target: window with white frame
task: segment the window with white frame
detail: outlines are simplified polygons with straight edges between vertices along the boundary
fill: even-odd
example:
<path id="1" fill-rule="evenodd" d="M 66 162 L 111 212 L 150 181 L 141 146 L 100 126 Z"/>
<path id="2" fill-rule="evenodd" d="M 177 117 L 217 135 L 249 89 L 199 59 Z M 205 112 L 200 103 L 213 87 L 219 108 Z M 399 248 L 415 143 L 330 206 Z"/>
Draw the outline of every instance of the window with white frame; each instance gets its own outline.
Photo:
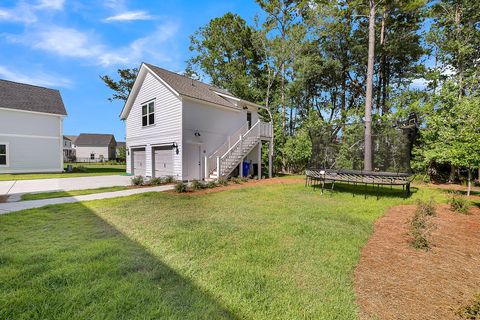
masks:
<path id="1" fill-rule="evenodd" d="M 8 164 L 8 145 L 5 143 L 0 143 L 0 166 L 7 166 Z"/>
<path id="2" fill-rule="evenodd" d="M 142 105 L 142 125 L 143 127 L 152 125 L 155 123 L 154 106 L 154 101 L 152 101 L 148 103 Z"/>

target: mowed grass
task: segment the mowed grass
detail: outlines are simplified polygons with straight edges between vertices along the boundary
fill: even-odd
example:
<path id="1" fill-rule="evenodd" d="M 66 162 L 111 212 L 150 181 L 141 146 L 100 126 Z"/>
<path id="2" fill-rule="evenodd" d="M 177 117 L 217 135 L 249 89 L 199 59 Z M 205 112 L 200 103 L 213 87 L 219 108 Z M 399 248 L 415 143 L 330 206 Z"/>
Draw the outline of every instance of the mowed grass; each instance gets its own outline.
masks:
<path id="1" fill-rule="evenodd" d="M 117 191 L 126 190 L 130 188 L 126 186 L 116 186 L 114 187 L 106 187 L 90 189 L 79 190 L 63 191 L 52 192 L 34 193 L 28 193 L 21 196 L 21 201 L 32 200 L 49 199 L 53 198 L 68 197 L 81 195 L 85 195 Z"/>
<path id="2" fill-rule="evenodd" d="M 323 195 L 299 184 L 248 187 L 203 195 L 180 195 L 164 193 L 151 193 L 122 198 L 52 206 L 0 216 L 0 319 L 9 319 L 293 319 L 354 319 L 358 317 L 353 286 L 353 274 L 361 249 L 371 233 L 373 224 L 389 206 L 414 202 L 415 198 L 443 197 L 440 192 L 418 190 L 409 200 L 385 195 L 377 201 L 374 197 L 353 196 L 347 192 L 327 192 Z"/>
<path id="3" fill-rule="evenodd" d="M 85 167 L 86 172 L 73 172 L 69 173 L 65 172 L 51 173 L 24 173 L 12 174 L 0 173 L 0 181 L 15 180 L 47 179 L 52 178 L 62 178 L 83 177 L 90 176 L 113 175 L 118 175 L 126 172 L 126 166 L 121 164 L 120 165 L 114 164 L 74 164 L 74 167 L 82 166 Z"/>

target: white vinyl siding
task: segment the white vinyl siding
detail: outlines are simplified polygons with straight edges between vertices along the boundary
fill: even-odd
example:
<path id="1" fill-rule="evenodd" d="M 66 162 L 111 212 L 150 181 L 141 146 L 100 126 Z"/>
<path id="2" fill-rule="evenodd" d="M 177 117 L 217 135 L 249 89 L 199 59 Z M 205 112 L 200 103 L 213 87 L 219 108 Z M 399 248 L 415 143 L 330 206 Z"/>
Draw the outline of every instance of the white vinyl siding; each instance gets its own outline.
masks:
<path id="1" fill-rule="evenodd" d="M 0 173 L 44 172 L 57 172 L 63 170 L 63 117 L 55 115 L 0 109 L 0 142 L 4 144 L 8 144 L 7 156 L 8 166 L 0 166 Z"/>
<path id="2" fill-rule="evenodd" d="M 182 171 L 182 154 L 181 150 L 182 142 L 182 115 L 181 100 L 150 72 L 147 72 L 144 79 L 137 79 L 137 81 L 143 81 L 127 118 L 125 121 L 126 127 L 126 134 L 127 150 L 133 147 L 144 147 L 146 154 L 146 176 L 153 176 L 153 165 L 152 148 L 156 145 L 163 145 L 176 143 L 179 148 L 179 154 L 173 153 L 173 170 L 175 179 L 181 179 Z M 149 126 L 142 126 L 142 105 L 154 101 L 154 124 Z M 127 170 L 131 174 L 131 157 L 127 155 Z"/>

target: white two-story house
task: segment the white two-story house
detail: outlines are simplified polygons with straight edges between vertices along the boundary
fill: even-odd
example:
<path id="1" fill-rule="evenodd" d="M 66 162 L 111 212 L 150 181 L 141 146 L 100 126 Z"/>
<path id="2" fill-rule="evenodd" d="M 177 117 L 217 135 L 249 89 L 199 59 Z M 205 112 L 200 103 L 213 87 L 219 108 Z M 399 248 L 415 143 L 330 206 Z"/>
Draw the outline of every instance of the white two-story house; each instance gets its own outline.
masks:
<path id="1" fill-rule="evenodd" d="M 225 178 L 234 174 L 246 174 L 243 170 L 243 163 L 251 164 L 250 174 L 262 178 L 262 143 L 268 143 L 269 149 L 268 175 L 271 176 L 271 162 L 273 129 L 271 123 L 261 121 L 258 113 L 262 106 L 238 98 L 226 91 L 152 65 L 144 63 L 140 67 L 138 75 L 120 116 L 126 123 L 127 173 L 149 177 L 172 176 L 178 180 L 208 179 Z"/>
<path id="2" fill-rule="evenodd" d="M 51 172 L 63 172 L 63 121 L 67 114 L 59 91 L 52 89 L 4 80 L 0 80 L 0 173 Z"/>

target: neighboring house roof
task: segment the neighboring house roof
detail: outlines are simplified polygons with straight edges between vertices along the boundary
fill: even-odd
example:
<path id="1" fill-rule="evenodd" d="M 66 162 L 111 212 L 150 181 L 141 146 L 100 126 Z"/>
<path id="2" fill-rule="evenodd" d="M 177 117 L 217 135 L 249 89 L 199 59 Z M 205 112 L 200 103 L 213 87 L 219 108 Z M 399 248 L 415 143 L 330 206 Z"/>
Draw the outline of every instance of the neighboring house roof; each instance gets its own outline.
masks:
<path id="1" fill-rule="evenodd" d="M 71 141 L 71 139 L 70 139 L 66 136 L 64 134 L 63 139 L 66 140 Z"/>
<path id="2" fill-rule="evenodd" d="M 122 141 L 117 141 L 116 144 L 117 148 L 122 147 L 126 147 L 126 142 Z"/>
<path id="3" fill-rule="evenodd" d="M 26 84 L 14 82 L 6 80 L 0 80 L 0 108 L 14 109 L 17 110 L 37 112 L 47 113 L 61 115 L 67 115 L 67 113 L 59 91 L 52 89 Z"/>
<path id="4" fill-rule="evenodd" d="M 223 106 L 233 108 L 237 108 L 236 105 L 216 93 L 217 92 L 230 96 L 235 99 L 235 97 L 225 89 L 221 89 L 190 78 L 167 70 L 150 64 L 144 63 L 150 69 L 180 95 L 186 96 Z"/>
<path id="5" fill-rule="evenodd" d="M 72 141 L 72 142 L 74 145 L 78 136 L 72 135 L 65 135 L 67 136 L 63 136 L 66 138 L 71 141 Z"/>
<path id="6" fill-rule="evenodd" d="M 81 133 L 77 138 L 75 142 L 76 147 L 77 146 L 109 146 L 112 141 L 112 139 L 114 143 L 115 141 L 114 135 L 110 134 L 97 134 Z"/>

